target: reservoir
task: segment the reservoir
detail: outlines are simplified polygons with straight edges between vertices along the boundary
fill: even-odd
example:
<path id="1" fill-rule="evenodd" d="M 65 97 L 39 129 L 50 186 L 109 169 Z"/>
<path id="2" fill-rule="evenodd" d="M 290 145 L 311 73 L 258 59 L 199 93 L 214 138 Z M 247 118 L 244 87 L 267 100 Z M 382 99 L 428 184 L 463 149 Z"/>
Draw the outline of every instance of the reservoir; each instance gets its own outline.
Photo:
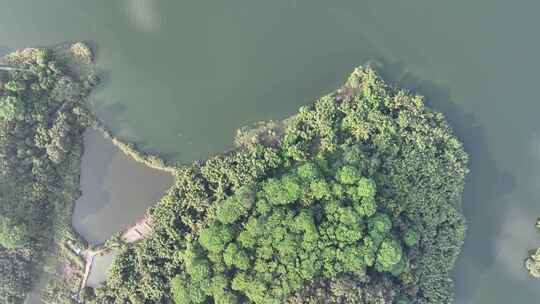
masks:
<path id="1" fill-rule="evenodd" d="M 540 104 L 538 97 L 540 40 L 538 36 L 540 1 L 523 0 L 431 1 L 352 0 L 334 1 L 313 0 L 229 1 L 82 0 L 16 1 L 2 0 L 0 4 L 0 52 L 31 46 L 48 46 L 75 40 L 86 40 L 96 47 L 97 67 L 103 83 L 88 103 L 119 139 L 135 142 L 145 151 L 158 153 L 167 159 L 187 162 L 208 157 L 230 148 L 235 129 L 262 120 L 285 118 L 301 106 L 339 86 L 355 66 L 371 61 L 388 80 L 425 96 L 428 104 L 445 115 L 471 157 L 463 204 L 468 225 L 467 238 L 453 274 L 458 304 L 537 303 L 540 296 L 540 281 L 530 279 L 523 265 L 528 249 L 540 246 L 540 233 L 533 227 L 540 212 Z M 86 134 L 85 154 L 94 149 L 95 165 L 86 165 L 83 157 L 82 187 L 84 192 L 94 185 L 96 199 L 80 205 L 86 210 L 75 210 L 75 227 L 93 243 L 99 243 L 112 233 L 136 220 L 173 182 L 160 171 L 151 178 L 135 180 L 133 168 L 104 140 L 100 145 L 98 134 Z M 125 193 L 129 187 L 142 188 L 143 182 L 152 196 L 143 201 L 134 193 Z M 85 181 L 85 170 L 100 170 L 103 180 Z M 99 193 L 109 195 L 109 199 L 122 201 L 122 207 L 102 201 Z M 103 220 L 98 230 L 92 229 Z"/>
<path id="2" fill-rule="evenodd" d="M 145 216 L 146 209 L 158 201 L 172 185 L 174 181 L 173 176 L 167 172 L 152 169 L 141 163 L 137 162 L 125 154 L 108 139 L 104 138 L 100 132 L 89 128 L 84 135 L 84 151 L 81 166 L 81 185 L 82 195 L 76 202 L 73 217 L 73 224 L 75 228 L 90 244 L 95 245 L 103 243 L 114 234 L 125 230 Z"/>
<path id="3" fill-rule="evenodd" d="M 174 178 L 170 173 L 153 169 L 136 161 L 125 154 L 100 132 L 89 128 L 84 132 L 84 151 L 81 164 L 81 175 L 80 179 L 82 196 L 76 201 L 73 216 L 73 227 L 92 245 L 102 244 L 115 233 L 124 231 L 145 216 L 146 209 L 156 203 L 174 183 Z M 106 279 L 107 270 L 114 258 L 113 252 L 102 255 L 98 254 L 94 259 L 87 285 L 95 288 Z"/>

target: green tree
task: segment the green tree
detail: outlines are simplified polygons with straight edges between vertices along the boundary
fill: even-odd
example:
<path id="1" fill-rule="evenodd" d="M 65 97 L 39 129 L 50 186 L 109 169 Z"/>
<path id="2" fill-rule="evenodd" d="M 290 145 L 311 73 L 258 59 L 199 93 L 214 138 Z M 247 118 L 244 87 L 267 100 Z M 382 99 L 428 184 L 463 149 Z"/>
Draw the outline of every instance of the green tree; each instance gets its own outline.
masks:
<path id="1" fill-rule="evenodd" d="M 26 86 L 25 86 L 24 82 L 20 81 L 12 80 L 10 81 L 9 81 L 4 85 L 4 89 L 8 91 L 15 92 L 13 93 L 20 92 L 26 90 Z"/>
<path id="2" fill-rule="evenodd" d="M 357 168 L 356 168 L 352 166 L 342 166 L 337 173 L 336 178 L 339 182 L 345 185 L 352 185 L 356 183 L 360 178 L 361 176 Z"/>
<path id="3" fill-rule="evenodd" d="M 3 96 L 1 97 L 0 98 L 0 119 L 9 120 L 7 121 L 12 120 L 16 118 L 20 113 L 21 111 L 20 102 L 16 97 L 12 96 Z"/>
<path id="4" fill-rule="evenodd" d="M 309 186 L 311 193 L 316 199 L 320 199 L 327 198 L 331 197 L 331 192 L 330 187 L 329 187 L 327 182 L 323 179 L 316 179 L 311 182 Z"/>
<path id="5" fill-rule="evenodd" d="M 298 176 L 304 180 L 309 181 L 316 179 L 320 177 L 320 172 L 316 165 L 312 163 L 308 162 L 301 164 L 297 169 L 297 172 Z"/>
<path id="6" fill-rule="evenodd" d="M 211 252 L 222 252 L 225 248 L 226 244 L 232 240 L 232 234 L 227 226 L 224 226 L 217 223 L 214 223 L 207 228 L 201 231 L 199 237 L 199 241 L 202 246 L 206 249 Z"/>
<path id="7" fill-rule="evenodd" d="M 170 285 L 173 301 L 177 304 L 188 304 L 192 303 L 191 299 L 189 295 L 188 286 L 186 286 L 181 276 L 176 276 L 171 280 Z"/>
<path id="8" fill-rule="evenodd" d="M 377 253 L 376 266 L 379 271 L 390 271 L 401 261 L 402 255 L 402 250 L 397 241 L 391 238 L 386 238 L 382 243 Z"/>
<path id="9" fill-rule="evenodd" d="M 221 223 L 226 224 L 230 224 L 236 221 L 242 215 L 252 206 L 253 202 L 253 197 L 248 187 L 242 187 L 238 192 L 238 194 L 232 196 L 226 199 L 223 203 L 219 205 L 216 212 L 217 218 Z"/>
<path id="10" fill-rule="evenodd" d="M 284 205 L 289 204 L 295 201 L 298 197 L 300 193 L 300 187 L 296 184 L 292 178 L 284 178 L 284 180 L 280 180 L 271 178 L 265 182 L 263 189 L 265 197 L 267 201 L 274 205 Z"/>
<path id="11" fill-rule="evenodd" d="M 355 201 L 353 204 L 354 209 L 360 217 L 369 217 L 373 216 L 376 212 L 377 208 L 374 197 L 364 197 L 359 201 Z"/>
<path id="12" fill-rule="evenodd" d="M 408 230 L 404 233 L 403 238 L 403 240 L 405 244 L 409 247 L 415 246 L 418 242 L 418 234 L 413 230 Z"/>
<path id="13" fill-rule="evenodd" d="M 359 179 L 358 184 L 357 193 L 359 197 L 363 198 L 374 197 L 375 195 L 376 187 L 374 181 L 368 178 L 363 177 Z"/>
<path id="14" fill-rule="evenodd" d="M 226 265 L 230 267 L 234 266 L 235 267 L 241 270 L 246 270 L 250 267 L 250 263 L 249 258 L 243 250 L 238 248 L 238 246 L 234 243 L 230 243 L 223 254 L 223 259 Z"/>
<path id="15" fill-rule="evenodd" d="M 30 238 L 30 232 L 28 228 L 24 223 L 20 222 L 16 222 L 9 218 L 4 216 L 0 216 L 0 245 L 8 249 L 14 249 L 19 248 L 23 246 L 29 242 Z"/>

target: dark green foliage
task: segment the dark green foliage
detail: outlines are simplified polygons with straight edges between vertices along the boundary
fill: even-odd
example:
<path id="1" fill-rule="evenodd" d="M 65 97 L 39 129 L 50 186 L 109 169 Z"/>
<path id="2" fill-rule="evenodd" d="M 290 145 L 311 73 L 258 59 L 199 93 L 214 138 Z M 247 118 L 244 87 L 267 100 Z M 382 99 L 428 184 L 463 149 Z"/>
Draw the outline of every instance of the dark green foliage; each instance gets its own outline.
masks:
<path id="1" fill-rule="evenodd" d="M 352 304 L 395 304 L 394 300 L 396 296 L 397 291 L 393 282 L 385 277 L 374 277 L 368 281 L 359 279 L 349 275 L 345 275 L 334 278 L 317 280 L 305 288 L 301 291 L 296 293 L 289 298 L 285 303 L 290 304 L 310 304 L 329 303 Z"/>
<path id="2" fill-rule="evenodd" d="M 32 262 L 31 260 L 32 256 L 29 252 L 25 252 L 22 250 L 13 250 L 5 249 L 0 247 L 0 291 L 1 299 L 6 302 L 2 303 L 19 303 L 24 297 L 32 281 Z"/>
<path id="3" fill-rule="evenodd" d="M 8 249 L 15 249 L 20 248 L 29 243 L 30 235 L 29 227 L 25 224 L 16 223 L 14 218 L 4 217 L 6 216 L 0 216 L 0 245 Z"/>
<path id="4" fill-rule="evenodd" d="M 0 90 L 0 298 L 7 303 L 22 303 L 34 280 L 38 277 L 37 273 L 45 248 L 55 248 L 50 244 L 54 240 L 59 240 L 68 234 L 60 231 L 69 231 L 70 217 L 72 205 L 79 194 L 80 159 L 82 152 L 82 133 L 90 121 L 89 116 L 83 105 L 82 100 L 89 92 L 90 87 L 84 86 L 55 57 L 51 52 L 40 49 L 31 49 L 13 57 L 19 69 L 2 75 L 0 81 L 5 82 L 4 90 Z M 60 226 L 53 229 L 53 225 Z"/>
<path id="5" fill-rule="evenodd" d="M 405 244 L 410 247 L 414 246 L 419 242 L 417 233 L 413 230 L 407 230 L 404 235 L 403 239 Z"/>
<path id="6" fill-rule="evenodd" d="M 369 68 L 358 68 L 342 88 L 307 107 L 302 107 L 296 115 L 277 127 L 272 140 L 247 141 L 235 152 L 179 169 L 177 186 L 151 212 L 155 227 L 154 236 L 124 250 L 115 261 L 106 286 L 96 292 L 103 303 L 165 303 L 170 300 L 182 303 L 244 303 L 391 303 L 407 301 L 423 304 L 452 302 L 453 292 L 449 275 L 463 240 L 465 227 L 460 204 L 467 158 L 460 143 L 452 134 L 442 115 L 425 108 L 421 97 L 389 87 Z"/>
<path id="7" fill-rule="evenodd" d="M 252 206 L 254 202 L 254 198 L 249 188 L 247 187 L 243 187 L 238 190 L 237 194 L 228 198 L 218 207 L 216 212 L 217 218 L 221 223 L 226 224 L 232 224 Z"/>

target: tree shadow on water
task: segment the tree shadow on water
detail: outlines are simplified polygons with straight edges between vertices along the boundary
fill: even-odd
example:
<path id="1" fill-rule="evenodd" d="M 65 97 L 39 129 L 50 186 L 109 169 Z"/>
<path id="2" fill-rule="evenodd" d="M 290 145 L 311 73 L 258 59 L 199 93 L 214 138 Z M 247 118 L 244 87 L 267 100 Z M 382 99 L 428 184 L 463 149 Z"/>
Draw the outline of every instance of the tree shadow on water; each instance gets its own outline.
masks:
<path id="1" fill-rule="evenodd" d="M 474 114 L 465 112 L 462 106 L 452 101 L 450 89 L 428 80 L 421 79 L 407 71 L 403 64 L 382 62 L 374 65 L 375 69 L 388 81 L 398 87 L 407 89 L 425 97 L 426 104 L 431 108 L 444 114 L 455 134 L 463 142 L 465 151 L 469 154 L 469 161 L 468 165 L 470 172 L 466 178 L 463 196 L 463 209 L 467 222 L 467 232 L 465 242 L 453 272 L 453 276 L 456 288 L 456 303 L 470 303 L 481 280 L 484 273 L 489 270 L 495 261 L 497 236 L 501 228 L 501 224 L 505 216 L 505 195 L 511 192 L 515 183 L 513 176 L 498 169 L 496 163 L 491 157 L 484 128 L 476 118 Z"/>

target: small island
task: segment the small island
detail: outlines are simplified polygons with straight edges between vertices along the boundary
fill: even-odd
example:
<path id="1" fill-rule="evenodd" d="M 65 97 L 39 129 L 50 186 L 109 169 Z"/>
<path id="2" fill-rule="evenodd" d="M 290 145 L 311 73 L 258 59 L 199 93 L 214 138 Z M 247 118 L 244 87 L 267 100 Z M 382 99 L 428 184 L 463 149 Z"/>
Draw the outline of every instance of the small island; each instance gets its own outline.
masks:
<path id="1" fill-rule="evenodd" d="M 28 49 L 5 56 L 0 97 L 0 266 L 0 297 L 11 303 L 22 303 L 42 272 L 53 274 L 46 282 L 41 294 L 46 303 L 82 303 L 97 304 L 130 303 L 291 303 L 452 303 L 453 284 L 449 276 L 464 239 L 465 224 L 461 209 L 461 197 L 467 172 L 467 155 L 442 115 L 426 107 L 421 96 L 389 85 L 370 67 L 357 67 L 341 88 L 300 109 L 290 118 L 239 130 L 235 139 L 236 149 L 210 159 L 182 165 L 167 163 L 111 136 L 87 106 L 85 100 L 98 81 L 92 66 L 92 52 L 83 42 L 51 49 Z M 79 181 L 84 131 L 90 127 L 98 129 L 125 153 L 141 163 L 174 174 L 175 183 L 162 199 L 141 216 L 144 234 L 132 234 L 137 228 L 116 235 L 101 246 L 90 246 L 73 228 L 71 222 L 74 204 L 81 194 Z M 84 284 L 94 255 L 114 250 L 116 255 L 105 283 L 95 289 Z"/>

